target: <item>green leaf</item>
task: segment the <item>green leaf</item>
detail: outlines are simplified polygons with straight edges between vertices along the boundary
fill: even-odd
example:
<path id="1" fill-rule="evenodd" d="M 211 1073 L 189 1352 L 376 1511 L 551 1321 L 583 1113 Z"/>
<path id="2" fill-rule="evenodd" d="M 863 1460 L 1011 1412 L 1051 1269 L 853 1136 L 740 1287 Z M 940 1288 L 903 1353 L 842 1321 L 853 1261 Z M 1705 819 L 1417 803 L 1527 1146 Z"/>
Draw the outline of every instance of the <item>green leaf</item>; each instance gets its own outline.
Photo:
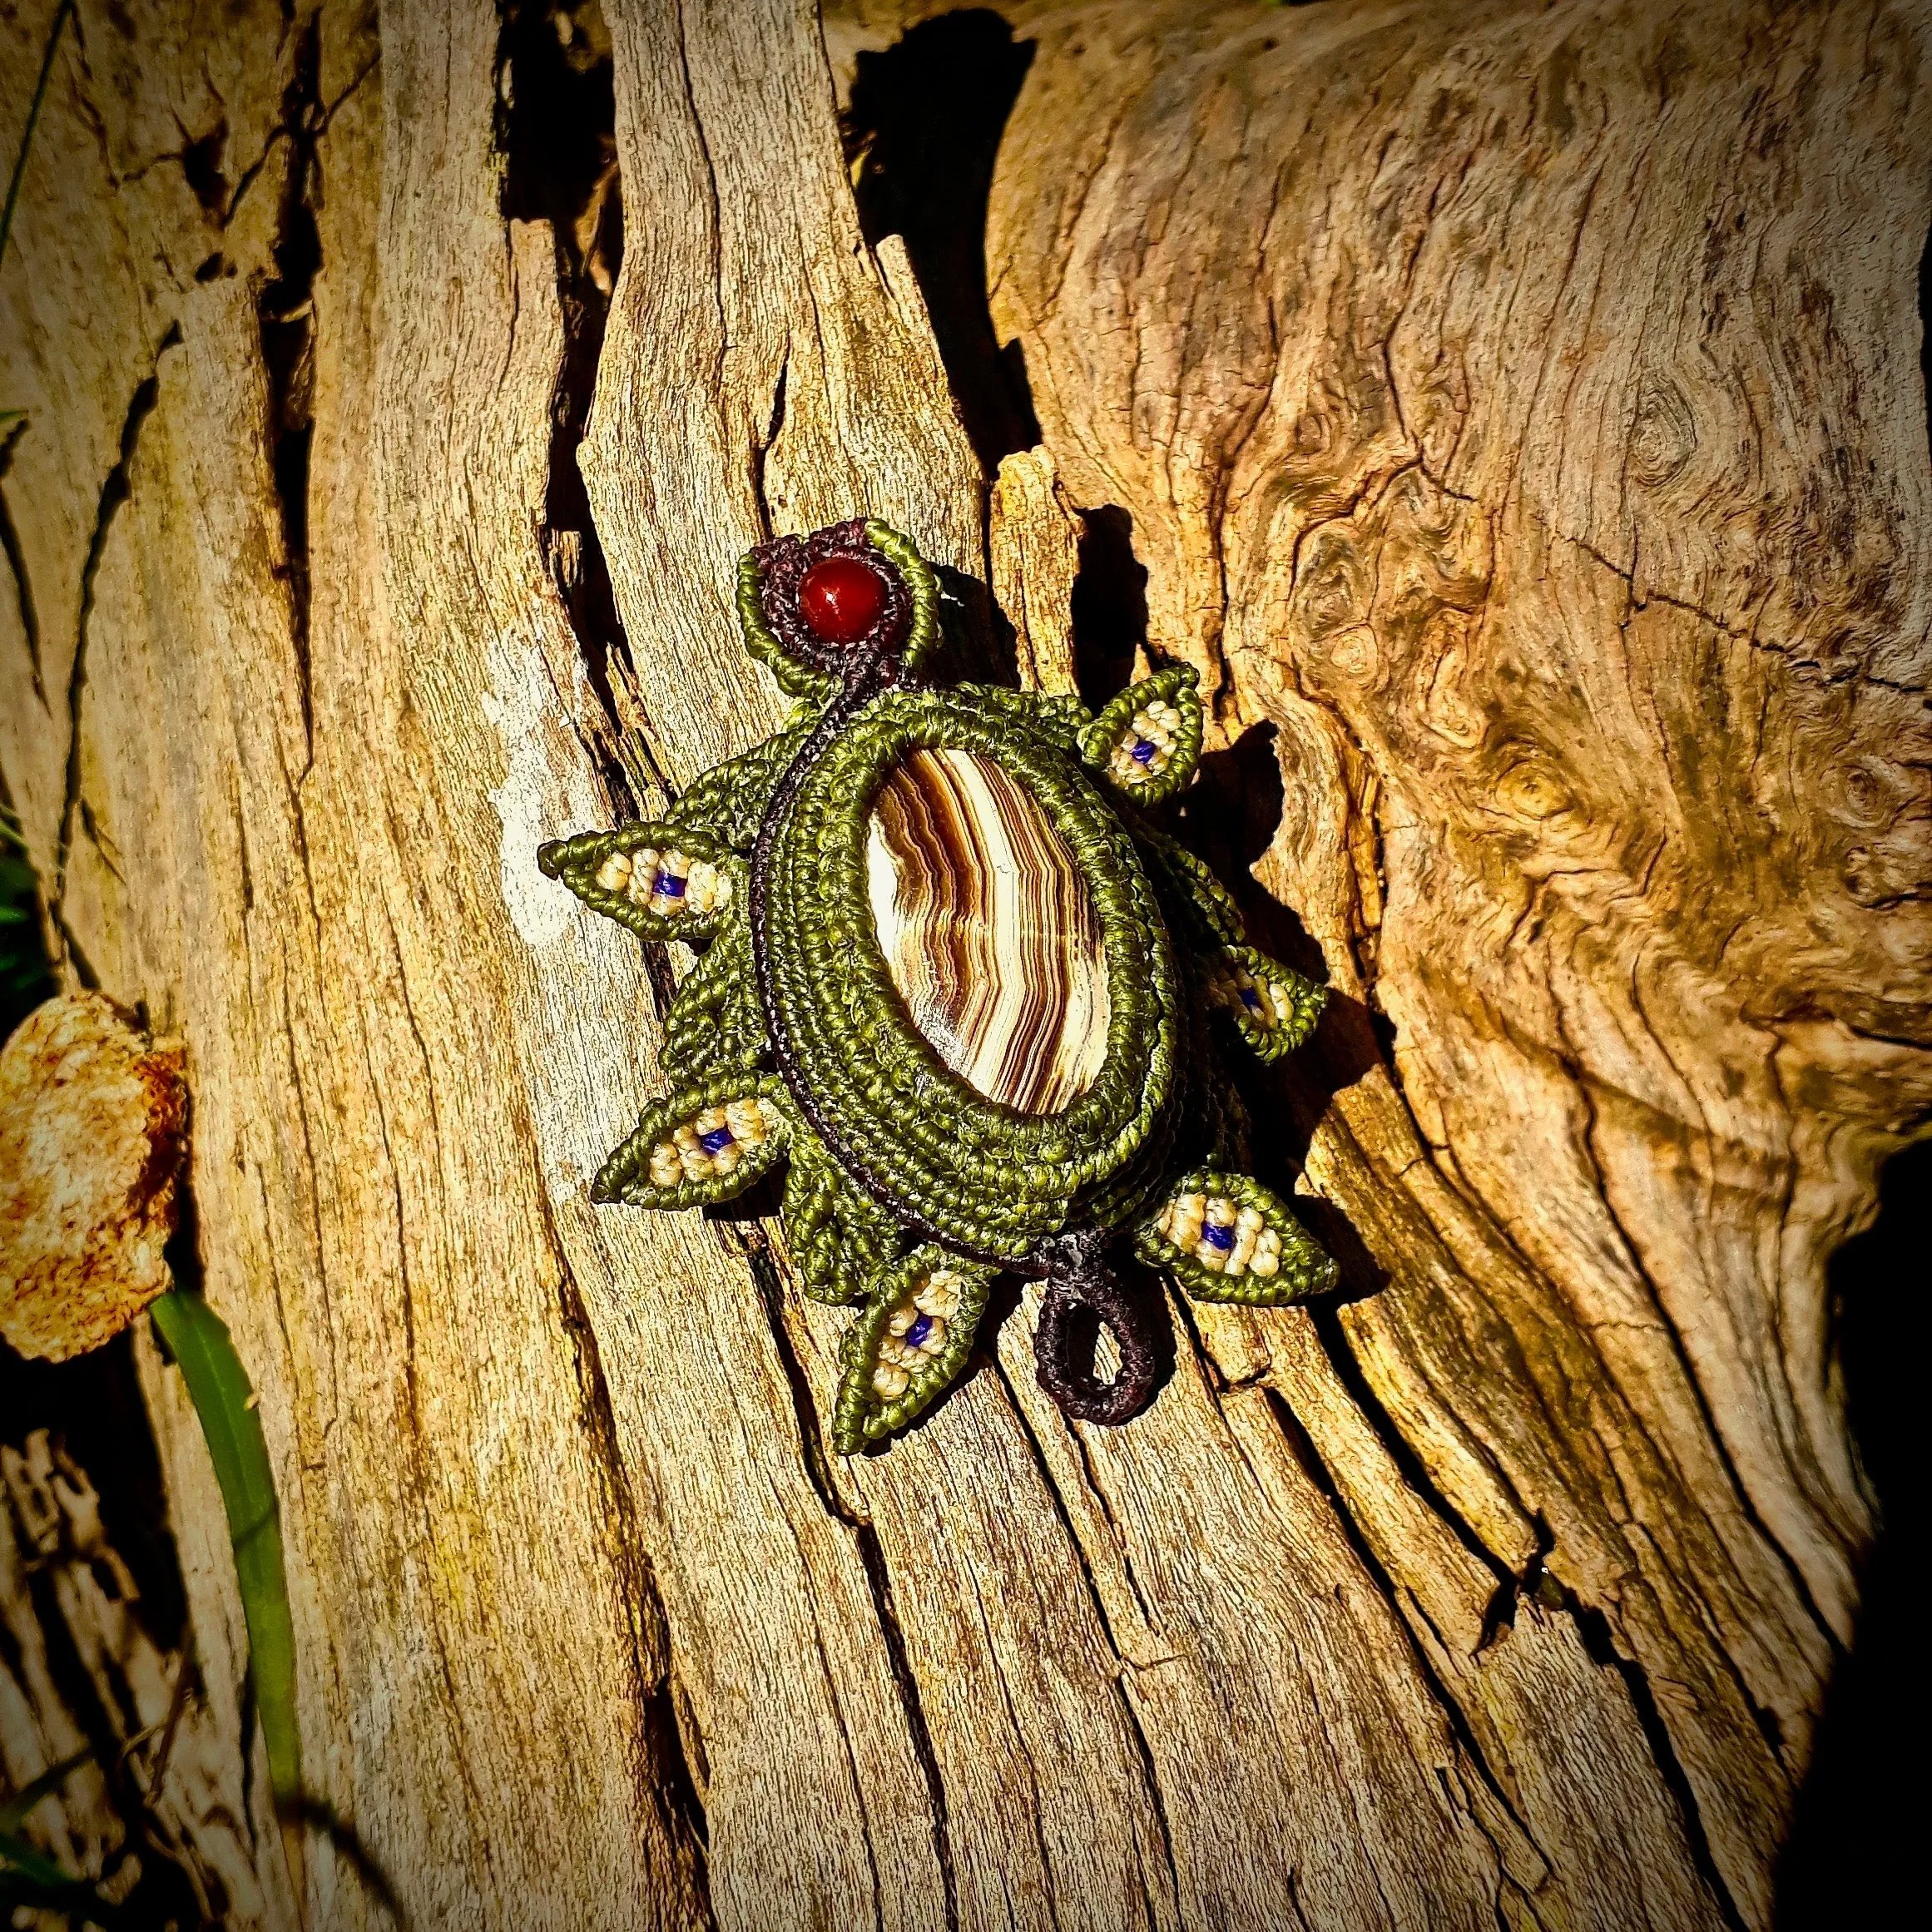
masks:
<path id="1" fill-rule="evenodd" d="M 0 1839 L 14 1834 L 37 1806 L 62 1786 L 74 1771 L 95 1759 L 94 1747 L 88 1744 L 68 1758 L 45 1771 L 0 1809 Z"/>
<path id="2" fill-rule="evenodd" d="M 548 877 L 560 879 L 588 906 L 648 940 L 701 939 L 716 933 L 744 904 L 746 886 L 744 860 L 709 835 L 658 822 L 642 820 L 607 832 L 587 834 L 543 845 L 537 854 L 539 868 Z M 651 891 L 653 880 L 666 882 L 667 892 Z"/>
<path id="3" fill-rule="evenodd" d="M 867 1309 L 848 1331 L 840 1349 L 843 1372 L 834 1414 L 834 1447 L 847 1456 L 907 1427 L 937 1399 L 965 1368 L 996 1271 L 928 1245 L 887 1266 L 870 1288 Z"/>
<path id="4" fill-rule="evenodd" d="M 151 1307 L 155 1325 L 181 1370 L 202 1425 L 226 1511 L 250 1644 L 250 1664 L 271 1788 L 279 1809 L 294 1805 L 300 1792 L 300 1741 L 296 1704 L 293 1622 L 287 1593 L 282 1539 L 270 1459 L 248 1377 L 224 1324 L 201 1297 L 176 1290 L 160 1297 Z"/>
<path id="5" fill-rule="evenodd" d="M 731 1068 L 751 1068 L 760 1058 L 766 1044 L 763 1018 L 758 1005 L 748 924 L 741 919 L 732 923 L 715 939 L 678 988 L 664 1019 L 663 1061 L 666 1068 L 686 1084 Z"/>
<path id="6" fill-rule="evenodd" d="M 850 1183 L 810 1130 L 795 1126 L 788 1146 L 790 1164 L 780 1213 L 786 1241 L 805 1294 L 815 1301 L 844 1305 L 864 1298 L 869 1281 L 879 1272 L 898 1244 L 896 1227 L 877 1206 Z"/>
<path id="7" fill-rule="evenodd" d="M 1120 795 L 1147 805 L 1157 803 L 1181 790 L 1194 775 L 1202 746 L 1203 714 L 1197 691 L 1197 674 L 1191 666 L 1176 665 L 1159 671 L 1117 695 L 1080 735 L 1081 753 L 1086 763 Z"/>
<path id="8" fill-rule="evenodd" d="M 1329 989 L 1267 956 L 1246 946 L 1228 946 L 1205 970 L 1205 990 L 1209 1003 L 1230 1015 L 1239 1034 L 1264 1063 L 1276 1062 L 1309 1038 L 1326 1003 Z"/>
<path id="9" fill-rule="evenodd" d="M 92 1884 L 69 1873 L 56 1861 L 11 1831 L 0 1831 L 0 1908 L 11 1915 L 13 1909 L 26 1908 L 70 1914 L 77 1922 L 111 1928 L 121 1921 L 120 1910 L 104 1902 Z"/>
<path id="10" fill-rule="evenodd" d="M 3 262 L 34 135 L 48 86 L 53 63 L 62 32 L 75 10 L 75 0 L 62 0 L 51 24 L 34 92 L 32 97 L 0 219 L 0 262 Z M 7 411 L 7 417 L 23 416 L 24 411 Z"/>
<path id="11" fill-rule="evenodd" d="M 675 1092 L 644 1109 L 638 1128 L 612 1153 L 590 1185 L 592 1201 L 676 1211 L 730 1200 L 745 1192 L 785 1157 L 792 1117 L 786 1090 L 775 1076 L 729 1069 Z"/>
<path id="12" fill-rule="evenodd" d="M 1259 1306 L 1284 1306 L 1327 1292 L 1337 1286 L 1338 1268 L 1277 1195 L 1250 1176 L 1201 1169 L 1177 1181 L 1158 1213 L 1140 1226 L 1136 1237 L 1136 1252 L 1150 1267 L 1171 1274 L 1190 1296 L 1197 1300 Z"/>

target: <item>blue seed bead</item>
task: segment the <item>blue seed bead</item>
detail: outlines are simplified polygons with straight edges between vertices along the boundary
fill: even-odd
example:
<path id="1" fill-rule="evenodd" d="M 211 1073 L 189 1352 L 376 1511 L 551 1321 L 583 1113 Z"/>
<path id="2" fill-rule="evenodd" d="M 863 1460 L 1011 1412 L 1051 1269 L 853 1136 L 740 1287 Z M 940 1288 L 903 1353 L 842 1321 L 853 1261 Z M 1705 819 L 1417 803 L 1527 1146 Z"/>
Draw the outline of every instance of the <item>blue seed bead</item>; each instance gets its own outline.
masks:
<path id="1" fill-rule="evenodd" d="M 706 1153 L 714 1155 L 733 1143 L 734 1137 L 729 1127 L 721 1127 L 699 1137 L 699 1145 Z"/>
<path id="2" fill-rule="evenodd" d="M 1219 1251 L 1225 1252 L 1231 1250 L 1235 1242 L 1235 1233 L 1233 1228 L 1210 1224 L 1203 1226 L 1201 1234 L 1201 1241 Z"/>
<path id="3" fill-rule="evenodd" d="M 1137 739 L 1132 748 L 1131 755 L 1137 761 L 1144 765 L 1150 764 L 1156 755 L 1157 747 L 1152 741 L 1143 739 Z"/>
<path id="4" fill-rule="evenodd" d="M 660 870 L 654 877 L 652 892 L 674 898 L 681 898 L 685 894 L 686 884 L 686 878 Z"/>
<path id="5" fill-rule="evenodd" d="M 905 1332 L 904 1340 L 906 1345 L 914 1348 L 922 1347 L 932 1330 L 932 1318 L 922 1312 Z"/>
<path id="6" fill-rule="evenodd" d="M 1244 1003 L 1252 1011 L 1261 1012 L 1262 1003 L 1258 991 L 1251 986 L 1241 989 L 1241 997 Z"/>

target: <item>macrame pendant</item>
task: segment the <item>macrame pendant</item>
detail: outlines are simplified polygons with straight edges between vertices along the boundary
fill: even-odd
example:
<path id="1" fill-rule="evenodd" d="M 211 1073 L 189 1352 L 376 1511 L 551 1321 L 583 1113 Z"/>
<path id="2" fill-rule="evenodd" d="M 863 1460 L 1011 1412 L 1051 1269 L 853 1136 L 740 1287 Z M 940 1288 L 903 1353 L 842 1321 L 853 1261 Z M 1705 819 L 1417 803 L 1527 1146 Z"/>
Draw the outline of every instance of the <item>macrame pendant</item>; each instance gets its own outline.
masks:
<path id="1" fill-rule="evenodd" d="M 728 1200 L 783 1163 L 785 1236 L 809 1295 L 863 1307 L 845 1339 L 834 1442 L 849 1454 L 904 1429 L 964 1371 L 993 1282 L 1003 1272 L 1045 1282 L 1035 1345 L 1040 1383 L 1071 1415 L 1112 1424 L 1137 1414 L 1154 1393 L 1168 1317 L 1147 1284 L 1123 1281 L 1109 1258 L 1126 1247 L 1198 1300 L 1281 1305 L 1332 1287 L 1336 1270 L 1276 1194 L 1241 1172 L 1246 1117 L 1216 1063 L 1221 1026 L 1271 1061 L 1307 1037 L 1325 990 L 1246 945 L 1235 905 L 1204 865 L 1143 815 L 1190 781 L 1201 747 L 1201 713 L 1191 668 L 1165 668 L 1092 715 L 1076 698 L 926 681 L 939 633 L 937 581 L 909 541 L 877 521 L 855 521 L 759 547 L 741 564 L 737 601 L 747 646 L 799 705 L 785 731 L 700 777 L 661 819 L 544 845 L 542 869 L 647 941 L 682 939 L 703 949 L 666 1014 L 664 1061 L 676 1082 L 597 1176 L 594 1199 L 677 1210 Z M 1119 1366 L 1107 1380 L 1095 1368 L 1097 1327 L 1111 1335 Z"/>

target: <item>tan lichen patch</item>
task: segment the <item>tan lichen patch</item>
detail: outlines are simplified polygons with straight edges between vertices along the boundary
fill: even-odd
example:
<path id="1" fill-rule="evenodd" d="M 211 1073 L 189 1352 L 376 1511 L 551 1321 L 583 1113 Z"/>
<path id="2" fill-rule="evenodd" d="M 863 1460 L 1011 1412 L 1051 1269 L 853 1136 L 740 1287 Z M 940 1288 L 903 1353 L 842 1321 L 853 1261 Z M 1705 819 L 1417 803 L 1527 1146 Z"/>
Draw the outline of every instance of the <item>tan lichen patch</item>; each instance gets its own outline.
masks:
<path id="1" fill-rule="evenodd" d="M 164 1249 L 177 1223 L 177 1181 L 186 1143 L 187 1101 L 181 1042 L 149 1039 L 111 1000 L 92 993 L 49 1000 L 27 1018 L 0 1051 L 0 1335 L 21 1354 L 61 1361 L 107 1342 L 171 1284 Z"/>

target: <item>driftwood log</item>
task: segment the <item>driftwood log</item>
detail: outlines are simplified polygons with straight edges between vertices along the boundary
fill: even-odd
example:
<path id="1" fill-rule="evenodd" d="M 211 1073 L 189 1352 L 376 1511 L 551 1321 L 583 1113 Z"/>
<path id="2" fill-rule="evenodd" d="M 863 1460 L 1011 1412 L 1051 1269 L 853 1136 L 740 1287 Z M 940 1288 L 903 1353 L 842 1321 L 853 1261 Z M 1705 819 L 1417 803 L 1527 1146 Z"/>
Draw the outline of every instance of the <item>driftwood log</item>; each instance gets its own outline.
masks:
<path id="1" fill-rule="evenodd" d="M 1873 1530 L 1832 1352 L 1824 1264 L 1873 1214 L 1877 1167 L 1926 1119 L 1931 485 L 1916 297 L 1932 188 L 1932 27 L 1915 4 L 1339 0 L 1294 8 L 1135 0 L 971 12 L 748 0 L 490 8 L 423 0 L 82 0 L 59 51 L 0 285 L 2 459 L 0 765 L 38 867 L 62 969 L 186 1038 L 193 1100 L 190 1270 L 237 1337 L 277 1456 L 301 1657 L 310 1925 L 1024 1927 L 1766 1927 L 1776 1860 Z M 1214 700 L 1210 772 L 1180 824 L 1241 889 L 1263 942 L 1335 988 L 1330 1018 L 1288 1077 L 1256 1086 L 1265 1163 L 1344 1261 L 1345 1296 L 1317 1314 L 1178 1310 L 1176 1372 L 1151 1413 L 1120 1431 L 1067 1426 L 1033 1384 L 1026 1295 L 966 1386 L 885 1458 L 839 1459 L 820 1435 L 843 1316 L 802 1305 L 764 1224 L 592 1210 L 585 1181 L 652 1089 L 661 983 L 534 866 L 540 840 L 649 808 L 781 715 L 734 636 L 731 567 L 750 542 L 867 508 L 945 564 L 989 665 L 1102 695 L 1150 653 L 1196 664 Z M 260 1784 L 220 1503 L 176 1377 L 144 1355 L 206 1705 L 195 1731 L 210 1790 Z M 259 1788 L 255 1880 L 214 1899 L 234 1925 L 297 1922 Z M 22 124 L 52 7 L 9 0 L 0 126 Z"/>

